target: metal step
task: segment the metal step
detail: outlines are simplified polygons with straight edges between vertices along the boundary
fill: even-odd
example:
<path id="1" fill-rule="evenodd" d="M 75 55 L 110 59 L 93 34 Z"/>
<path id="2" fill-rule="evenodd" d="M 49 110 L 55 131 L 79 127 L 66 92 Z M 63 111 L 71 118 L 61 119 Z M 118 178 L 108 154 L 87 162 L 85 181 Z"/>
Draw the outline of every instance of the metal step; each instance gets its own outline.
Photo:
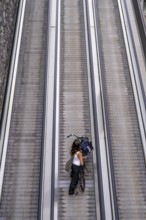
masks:
<path id="1" fill-rule="evenodd" d="M 116 0 L 106 0 L 102 1 L 97 1 L 97 7 L 96 12 L 99 18 L 99 30 L 101 38 L 101 45 L 102 53 L 101 62 L 102 60 L 104 74 L 107 110 L 107 118 L 109 125 L 109 132 L 111 148 L 112 152 L 114 169 L 115 181 L 118 207 L 119 219 L 146 219 L 146 189 L 145 184 L 146 180 L 145 163 L 143 151 L 136 110 L 128 63 L 125 47 L 118 8 L 118 4 Z"/>
<path id="2" fill-rule="evenodd" d="M 9 139 L 6 163 L 2 195 L 2 199 L 0 209 L 0 219 L 13 220 L 24 220 L 28 219 L 37 220 L 38 210 L 39 191 L 40 165 L 41 146 L 42 136 L 43 104 L 44 93 L 45 63 L 46 36 L 47 30 L 46 24 L 47 16 L 47 0 L 35 0 L 33 1 L 27 1 L 24 22 L 22 41 L 20 52 L 19 63 L 18 67 L 15 92 L 12 115 Z"/>
<path id="3" fill-rule="evenodd" d="M 86 178 L 86 188 L 84 193 L 80 191 L 79 186 L 76 190 L 79 191 L 79 195 L 77 197 L 68 195 L 70 180 L 69 174 L 65 172 L 64 167 L 66 162 L 70 156 L 69 155 L 72 143 L 75 138 L 72 137 L 66 140 L 66 136 L 71 133 L 75 133 L 79 136 L 85 135 L 91 138 L 91 129 L 90 112 L 89 93 L 88 80 L 87 57 L 86 46 L 85 31 L 84 8 L 83 1 L 77 0 L 61 0 L 61 30 L 60 55 L 61 59 L 60 64 L 60 107 L 59 116 L 60 120 L 59 125 L 59 139 L 58 176 L 58 220 L 65 220 L 71 219 L 82 220 L 92 220 L 97 218 L 96 211 L 96 203 L 94 182 L 93 167 L 93 159 L 91 154 L 87 161 L 87 167 L 91 169 Z"/>

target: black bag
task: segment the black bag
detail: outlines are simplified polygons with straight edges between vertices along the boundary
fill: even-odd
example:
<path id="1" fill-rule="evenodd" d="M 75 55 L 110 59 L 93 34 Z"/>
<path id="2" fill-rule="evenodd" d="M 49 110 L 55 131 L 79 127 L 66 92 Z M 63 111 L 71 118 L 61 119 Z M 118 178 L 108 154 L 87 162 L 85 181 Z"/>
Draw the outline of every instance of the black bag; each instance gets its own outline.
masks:
<path id="1" fill-rule="evenodd" d="M 68 172 L 71 170 L 73 159 L 73 155 L 66 163 L 65 167 L 65 171 Z"/>

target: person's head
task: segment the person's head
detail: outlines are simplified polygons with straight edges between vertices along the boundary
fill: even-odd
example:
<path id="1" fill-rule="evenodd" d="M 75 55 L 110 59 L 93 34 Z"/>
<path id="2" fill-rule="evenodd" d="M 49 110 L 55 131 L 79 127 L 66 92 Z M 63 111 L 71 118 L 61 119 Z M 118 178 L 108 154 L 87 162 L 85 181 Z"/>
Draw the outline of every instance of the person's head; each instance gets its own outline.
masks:
<path id="1" fill-rule="evenodd" d="M 79 139 L 75 139 L 72 145 L 71 151 L 71 155 L 73 155 L 77 152 L 80 151 L 80 140 Z"/>

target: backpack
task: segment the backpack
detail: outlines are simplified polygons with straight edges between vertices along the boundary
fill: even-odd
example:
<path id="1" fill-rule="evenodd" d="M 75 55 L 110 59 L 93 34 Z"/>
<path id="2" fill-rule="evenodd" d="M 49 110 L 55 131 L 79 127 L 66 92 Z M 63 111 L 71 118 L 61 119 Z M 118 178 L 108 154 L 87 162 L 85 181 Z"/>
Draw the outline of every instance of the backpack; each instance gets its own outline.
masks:
<path id="1" fill-rule="evenodd" d="M 71 170 L 73 160 L 73 156 L 66 162 L 65 167 L 65 171 L 68 172 Z"/>
<path id="2" fill-rule="evenodd" d="M 83 156 L 88 156 L 86 155 L 90 154 L 93 149 L 92 142 L 88 140 L 90 139 L 86 138 L 88 137 L 84 137 L 81 141 L 81 148 Z"/>

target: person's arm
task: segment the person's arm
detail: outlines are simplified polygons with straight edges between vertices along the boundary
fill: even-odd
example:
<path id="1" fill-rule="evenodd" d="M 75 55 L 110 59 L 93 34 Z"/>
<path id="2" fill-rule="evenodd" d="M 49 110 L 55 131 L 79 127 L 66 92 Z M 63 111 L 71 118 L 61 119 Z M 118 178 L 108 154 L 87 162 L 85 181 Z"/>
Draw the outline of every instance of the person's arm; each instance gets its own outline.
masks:
<path id="1" fill-rule="evenodd" d="M 82 154 L 80 151 L 77 155 L 80 161 L 80 165 L 83 166 L 83 162 L 84 164 Z"/>

